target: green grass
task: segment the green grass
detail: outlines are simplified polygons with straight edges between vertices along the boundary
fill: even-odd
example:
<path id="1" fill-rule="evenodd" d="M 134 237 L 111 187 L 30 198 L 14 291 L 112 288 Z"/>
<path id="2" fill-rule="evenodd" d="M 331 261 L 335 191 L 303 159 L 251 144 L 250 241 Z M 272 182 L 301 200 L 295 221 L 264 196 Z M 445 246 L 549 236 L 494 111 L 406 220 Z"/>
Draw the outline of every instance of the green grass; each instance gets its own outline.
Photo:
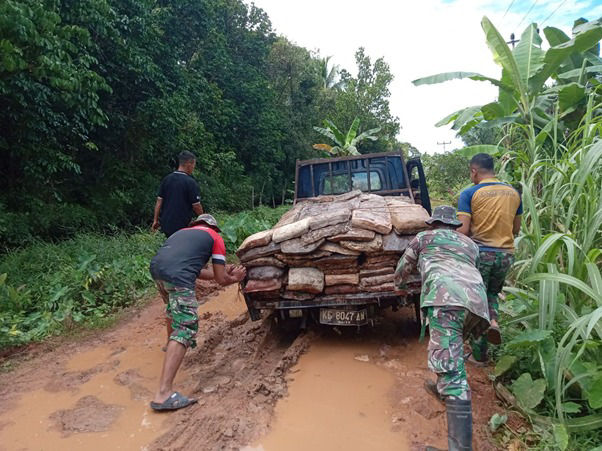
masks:
<path id="1" fill-rule="evenodd" d="M 0 348 L 16 346 L 43 339 L 49 336 L 89 328 L 99 329 L 111 326 L 123 308 L 131 305 L 148 293 L 154 293 L 154 286 L 148 270 L 149 262 L 164 240 L 162 233 L 153 234 L 147 231 L 139 231 L 135 233 L 123 233 L 111 236 L 99 234 L 81 234 L 72 239 L 57 243 L 37 242 L 4 255 L 0 259 Z M 248 235 L 272 227 L 289 207 L 272 208 L 264 207 L 235 214 L 215 214 L 221 226 L 230 259 L 238 246 Z"/>
<path id="2" fill-rule="evenodd" d="M 126 306 L 130 305 L 146 293 L 153 285 L 148 270 L 148 263 L 162 242 L 161 235 L 145 232 L 111 236 L 92 234 L 80 235 L 73 239 L 55 244 L 47 243 L 37 243 L 5 255 L 0 262 L 0 347 L 14 346 L 41 339 L 51 334 L 59 333 L 70 325 L 86 323 L 92 325 L 107 321 L 108 316 Z"/>
<path id="3" fill-rule="evenodd" d="M 498 351 L 500 356 L 516 359 L 500 379 L 520 400 L 522 396 L 515 390 L 531 393 L 543 384 L 544 389 L 527 408 L 529 415 L 540 415 L 557 424 L 554 435 L 541 431 L 540 449 L 594 449 L 593 443 L 599 443 L 602 426 L 602 292 L 602 141 L 598 138 L 602 133 L 602 117 L 594 115 L 602 106 L 593 102 L 595 95 L 590 95 L 586 112 L 579 127 L 571 133 L 564 135 L 553 126 L 550 131 L 553 141 L 534 141 L 528 125 L 514 125 L 509 133 L 524 137 L 524 141 L 514 140 L 516 149 L 506 160 L 514 166 L 512 172 L 505 174 L 522 184 L 524 212 L 521 236 L 517 240 L 517 259 L 511 279 L 515 287 L 507 289 L 508 297 L 502 307 L 506 320 L 502 323 L 506 344 Z M 513 384 L 528 373 L 533 381 L 519 389 Z"/>

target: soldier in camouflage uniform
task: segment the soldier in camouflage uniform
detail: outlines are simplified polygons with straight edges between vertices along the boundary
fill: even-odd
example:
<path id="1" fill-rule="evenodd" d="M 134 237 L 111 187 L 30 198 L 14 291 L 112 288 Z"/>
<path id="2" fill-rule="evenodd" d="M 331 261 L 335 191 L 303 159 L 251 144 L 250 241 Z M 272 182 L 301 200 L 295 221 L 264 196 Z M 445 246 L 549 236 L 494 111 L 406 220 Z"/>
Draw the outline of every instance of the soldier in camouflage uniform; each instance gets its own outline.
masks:
<path id="1" fill-rule="evenodd" d="M 430 369 L 437 374 L 437 383 L 425 381 L 425 389 L 446 404 L 448 426 L 448 441 L 450 450 L 472 449 L 472 422 L 470 389 L 467 382 L 463 354 L 463 342 L 470 336 L 479 337 L 489 326 L 489 317 L 486 294 L 482 279 L 477 267 L 479 255 L 479 248 L 471 239 L 455 231 L 462 223 L 457 219 L 455 209 L 449 205 L 435 208 L 432 218 L 426 221 L 433 229 L 418 234 L 410 243 L 396 269 L 395 284 L 402 290 L 405 286 L 404 282 L 418 267 L 422 278 L 421 310 L 429 322 L 430 338 L 428 349 L 428 364 Z"/>

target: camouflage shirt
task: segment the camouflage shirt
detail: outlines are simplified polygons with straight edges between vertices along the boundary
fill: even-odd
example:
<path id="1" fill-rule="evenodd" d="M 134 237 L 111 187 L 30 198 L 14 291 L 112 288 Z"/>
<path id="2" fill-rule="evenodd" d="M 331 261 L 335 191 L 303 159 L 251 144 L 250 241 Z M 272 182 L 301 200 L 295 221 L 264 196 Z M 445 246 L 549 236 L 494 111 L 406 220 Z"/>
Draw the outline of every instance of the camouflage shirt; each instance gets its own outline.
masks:
<path id="1" fill-rule="evenodd" d="M 404 288 L 404 282 L 418 267 L 421 273 L 422 281 L 421 308 L 430 307 L 454 306 L 466 308 L 474 314 L 488 321 L 489 319 L 486 293 L 482 278 L 477 268 L 479 253 L 479 248 L 471 239 L 453 230 L 447 229 L 434 229 L 419 233 L 411 242 L 399 262 L 395 274 L 395 285 L 400 288 Z"/>

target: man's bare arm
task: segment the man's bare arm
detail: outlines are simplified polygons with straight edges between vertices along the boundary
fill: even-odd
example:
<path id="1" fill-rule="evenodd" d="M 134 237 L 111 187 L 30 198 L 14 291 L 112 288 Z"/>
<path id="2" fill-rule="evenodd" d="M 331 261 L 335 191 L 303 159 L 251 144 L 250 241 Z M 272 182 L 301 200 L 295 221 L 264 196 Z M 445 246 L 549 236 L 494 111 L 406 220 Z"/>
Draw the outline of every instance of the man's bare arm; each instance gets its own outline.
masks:
<path id="1" fill-rule="evenodd" d="M 162 204 L 162 198 L 158 197 L 156 201 L 156 205 L 155 205 L 153 222 L 152 226 L 152 230 L 157 230 L 159 227 L 159 216 Z"/>
<path id="2" fill-rule="evenodd" d="M 246 270 L 243 266 L 238 266 L 234 268 L 228 273 L 226 270 L 225 265 L 215 264 L 213 267 L 213 271 L 216 282 L 221 285 L 225 286 L 240 282 L 246 275 Z"/>
<path id="3" fill-rule="evenodd" d="M 519 234 L 521 226 L 522 216 L 515 216 L 513 223 L 513 233 L 515 236 Z"/>
<path id="4" fill-rule="evenodd" d="M 204 213 L 202 205 L 200 203 L 196 203 L 192 205 L 193 209 L 196 215 L 200 215 Z"/>
<path id="5" fill-rule="evenodd" d="M 202 269 L 197 277 L 197 279 L 206 280 L 213 280 L 215 277 L 214 272 L 212 266 L 208 265 Z"/>
<path id="6" fill-rule="evenodd" d="M 463 234 L 467 236 L 469 236 L 470 231 L 470 227 L 471 217 L 466 215 L 461 214 L 463 215 L 458 215 L 458 219 L 462 222 L 462 224 L 457 230 L 458 232 Z"/>

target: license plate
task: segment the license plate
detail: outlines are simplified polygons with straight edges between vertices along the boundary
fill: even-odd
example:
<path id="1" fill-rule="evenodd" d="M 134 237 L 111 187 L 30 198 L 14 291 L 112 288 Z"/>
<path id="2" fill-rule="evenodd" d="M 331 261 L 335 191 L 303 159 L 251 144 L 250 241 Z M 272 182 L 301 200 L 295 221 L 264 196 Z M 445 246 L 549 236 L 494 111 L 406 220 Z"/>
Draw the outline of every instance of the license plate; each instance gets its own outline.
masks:
<path id="1" fill-rule="evenodd" d="M 367 324 L 367 309 L 357 310 L 348 310 L 326 309 L 320 309 L 320 323 L 331 325 L 362 325 Z"/>

